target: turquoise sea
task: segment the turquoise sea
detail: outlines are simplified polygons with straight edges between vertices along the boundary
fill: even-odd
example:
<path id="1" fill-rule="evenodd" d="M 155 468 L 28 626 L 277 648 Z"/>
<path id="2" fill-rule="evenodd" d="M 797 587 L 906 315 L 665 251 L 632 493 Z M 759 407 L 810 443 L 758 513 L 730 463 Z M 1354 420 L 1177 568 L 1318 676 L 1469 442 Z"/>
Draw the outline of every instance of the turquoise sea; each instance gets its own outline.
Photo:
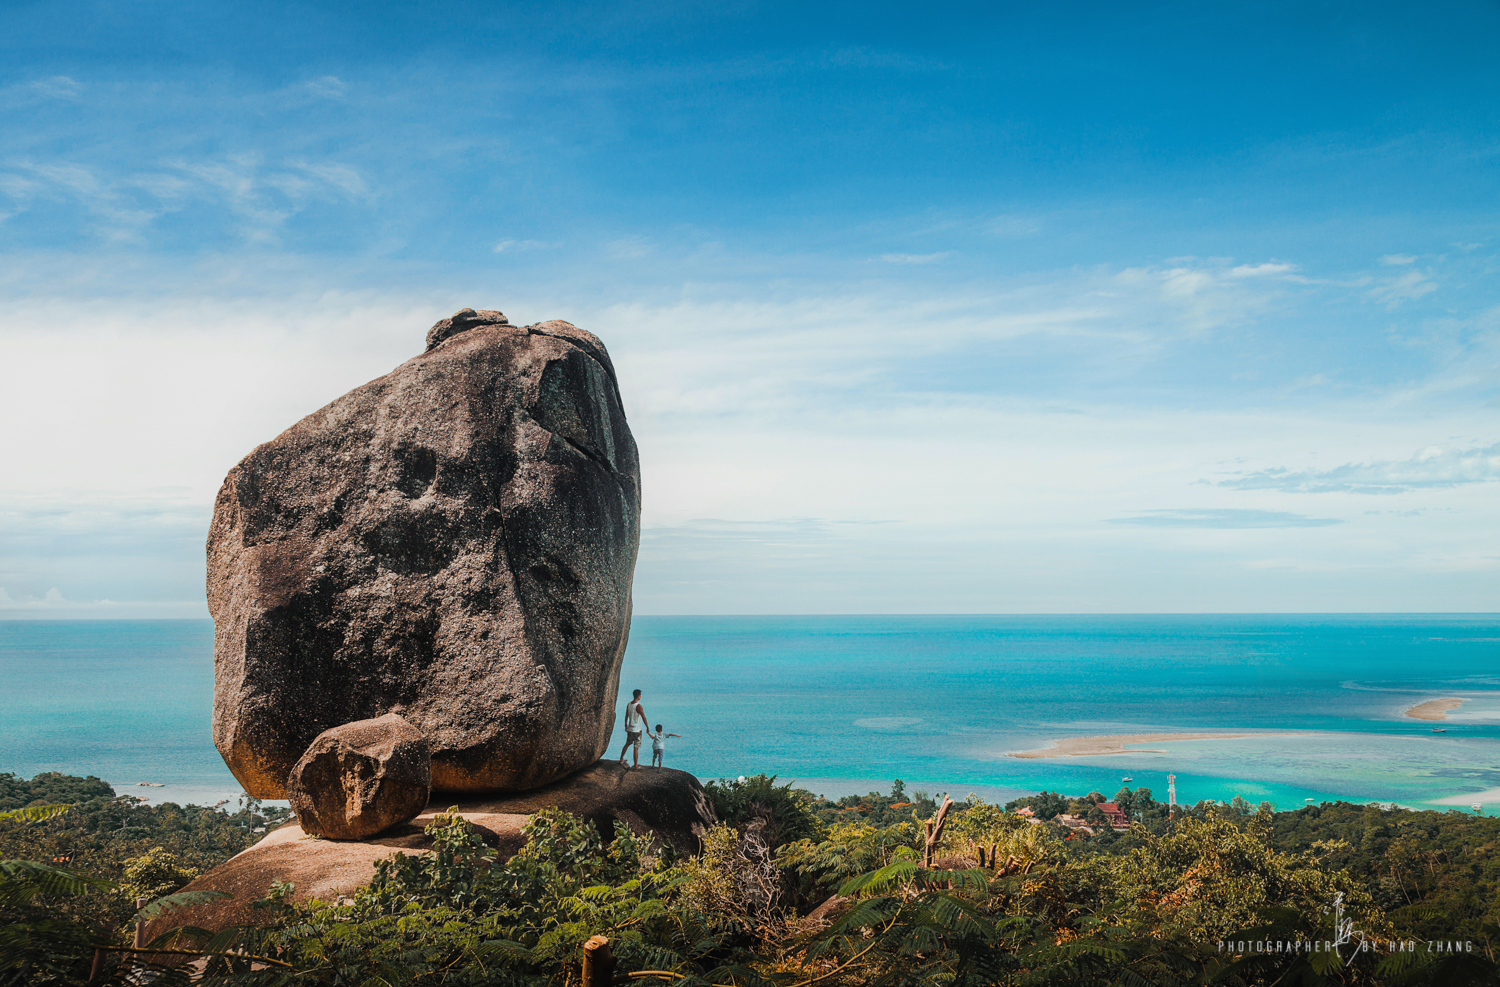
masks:
<path id="1" fill-rule="evenodd" d="M 1417 807 L 1500 809 L 1500 615 L 1277 615 L 962 616 L 636 617 L 620 689 L 642 688 L 648 717 L 683 738 L 670 741 L 666 763 L 705 778 L 767 772 L 832 795 L 886 788 L 898 776 L 912 789 L 1003 798 L 1041 789 L 1114 794 L 1125 775 L 1164 798 L 1167 773 L 1175 773 L 1179 801 L 1243 797 L 1289 810 L 1312 798 L 1391 802 Z M 240 793 L 211 744 L 212 624 L 208 620 L 148 621 L 0 621 L 0 770 L 26 775 L 47 770 L 99 774 L 122 791 L 164 801 L 211 803 Z M 1247 738 L 1139 744 L 1155 752 L 1027 760 L 1007 756 L 1062 738 L 1097 735 L 1243 731 Z M 1403 709 L 1439 696 L 1468 700 L 1440 724 L 1410 719 Z"/>

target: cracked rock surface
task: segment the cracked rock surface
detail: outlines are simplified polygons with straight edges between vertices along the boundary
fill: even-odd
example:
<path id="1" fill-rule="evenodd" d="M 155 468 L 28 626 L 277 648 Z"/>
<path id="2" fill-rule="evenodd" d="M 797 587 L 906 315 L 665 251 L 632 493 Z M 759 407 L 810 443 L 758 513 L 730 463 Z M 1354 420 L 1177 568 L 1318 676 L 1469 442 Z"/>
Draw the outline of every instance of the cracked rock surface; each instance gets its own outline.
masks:
<path id="1" fill-rule="evenodd" d="M 423 734 L 430 745 L 432 789 L 441 792 L 495 792 L 534 789 L 595 762 L 608 744 L 631 613 L 631 585 L 639 538 L 640 467 L 609 356 L 598 338 L 563 321 L 511 327 L 500 312 L 465 310 L 431 328 L 426 352 L 308 416 L 255 450 L 230 472 L 218 494 L 208 541 L 208 600 L 216 624 L 214 726 L 215 745 L 247 792 L 261 798 L 284 798 L 288 773 L 317 735 L 331 727 L 396 712 Z"/>

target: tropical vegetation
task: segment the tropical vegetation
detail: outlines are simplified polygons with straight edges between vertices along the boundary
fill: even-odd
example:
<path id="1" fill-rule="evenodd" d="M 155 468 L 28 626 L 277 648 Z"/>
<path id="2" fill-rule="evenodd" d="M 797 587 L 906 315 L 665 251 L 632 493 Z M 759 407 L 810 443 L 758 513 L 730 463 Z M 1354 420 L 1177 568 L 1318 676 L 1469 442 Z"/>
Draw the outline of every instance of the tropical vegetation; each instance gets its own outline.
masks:
<path id="1" fill-rule="evenodd" d="M 762 776 L 706 785 L 720 821 L 691 858 L 624 830 L 607 842 L 592 825 L 552 809 L 528 821 L 525 848 L 505 861 L 459 815 L 443 813 L 429 828 L 433 852 L 382 860 L 369 886 L 338 902 L 299 901 L 284 884 L 259 902 L 261 925 L 211 934 L 185 927 L 151 944 L 168 963 L 148 968 L 137 953 L 97 951 L 126 944 L 137 922 L 199 899 L 178 891 L 193 876 L 247 845 L 278 815 L 250 802 L 227 808 L 148 806 L 120 799 L 98 779 L 0 777 L 0 984 L 238 983 L 332 985 L 579 985 L 584 943 L 607 936 L 616 983 L 766 987 L 1034 984 L 1496 984 L 1500 819 L 1335 802 L 1281 813 L 1241 801 L 1168 809 L 1145 789 L 1123 790 L 1110 799 L 1130 816 L 1129 829 L 1113 830 L 1098 809 L 1105 796 L 1043 793 L 999 807 L 974 797 L 947 806 L 896 781 L 891 791 L 830 800 Z"/>

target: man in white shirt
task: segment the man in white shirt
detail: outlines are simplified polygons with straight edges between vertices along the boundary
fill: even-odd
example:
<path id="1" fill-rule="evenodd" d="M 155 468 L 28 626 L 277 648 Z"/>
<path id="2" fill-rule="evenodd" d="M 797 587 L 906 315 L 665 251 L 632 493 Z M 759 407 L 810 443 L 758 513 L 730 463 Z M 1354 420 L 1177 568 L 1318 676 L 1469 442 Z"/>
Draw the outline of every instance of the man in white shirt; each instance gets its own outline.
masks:
<path id="1" fill-rule="evenodd" d="M 634 745 L 634 766 L 639 767 L 639 754 L 642 732 L 647 721 L 643 708 L 640 703 L 641 690 L 637 689 L 633 691 L 633 697 L 627 705 L 625 720 L 626 741 L 620 755 L 620 763 L 624 765 L 626 752 Z"/>

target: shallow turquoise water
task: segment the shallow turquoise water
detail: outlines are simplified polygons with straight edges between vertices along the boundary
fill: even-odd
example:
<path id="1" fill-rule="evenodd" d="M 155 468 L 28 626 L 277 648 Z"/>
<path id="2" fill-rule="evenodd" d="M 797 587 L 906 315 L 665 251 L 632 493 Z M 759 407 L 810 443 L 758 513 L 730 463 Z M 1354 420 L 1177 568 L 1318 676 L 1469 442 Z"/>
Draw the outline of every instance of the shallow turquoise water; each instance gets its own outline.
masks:
<path id="1" fill-rule="evenodd" d="M 648 714 L 685 737 L 669 750 L 669 763 L 705 775 L 741 773 L 743 765 L 797 779 L 891 779 L 951 792 L 1053 789 L 1114 793 L 1126 775 L 1164 797 L 1168 771 L 1176 774 L 1179 801 L 1242 796 L 1292 809 L 1308 798 L 1394 801 L 1409 805 L 1500 787 L 1500 618 L 1493 616 L 1167 616 L 1084 616 L 654 618 L 636 622 L 621 689 L 643 688 Z M 1180 731 L 1231 732 L 1238 730 L 1311 732 L 1315 735 L 1144 745 L 1170 753 L 1036 760 L 1006 757 L 1062 737 Z M 1442 735 L 1400 713 L 1411 704 L 1439 695 L 1472 697 Z"/>
<path id="2" fill-rule="evenodd" d="M 0 770 L 27 776 L 44 771 L 100 775 L 120 792 L 161 800 L 209 804 L 241 791 L 211 743 L 213 624 L 207 620 L 121 621 L 13 621 L 0 621 Z M 162 789 L 133 787 L 141 780 L 170 785 Z"/>
<path id="3" fill-rule="evenodd" d="M 835 793 L 887 787 L 896 776 L 915 788 L 997 798 L 1042 788 L 1113 793 L 1127 774 L 1162 798 L 1168 771 L 1176 773 L 1180 801 L 1242 796 L 1291 809 L 1307 798 L 1393 801 L 1414 806 L 1500 787 L 1500 616 L 1154 616 L 805 617 L 637 617 L 620 687 L 644 689 L 647 714 L 684 738 L 671 741 L 666 762 L 706 778 L 764 771 Z M 0 622 L 0 769 L 28 775 L 44 769 L 99 774 L 124 790 L 162 800 L 211 802 L 240 793 L 211 745 L 212 627 L 209 621 Z M 1168 753 L 1019 761 L 1006 753 L 1043 747 L 1051 739 L 1081 735 L 1240 730 L 1313 734 L 1143 745 Z M 1470 698 L 1439 734 L 1400 713 L 1407 705 L 1440 695 Z M 165 788 L 132 788 L 137 781 L 164 782 Z"/>

